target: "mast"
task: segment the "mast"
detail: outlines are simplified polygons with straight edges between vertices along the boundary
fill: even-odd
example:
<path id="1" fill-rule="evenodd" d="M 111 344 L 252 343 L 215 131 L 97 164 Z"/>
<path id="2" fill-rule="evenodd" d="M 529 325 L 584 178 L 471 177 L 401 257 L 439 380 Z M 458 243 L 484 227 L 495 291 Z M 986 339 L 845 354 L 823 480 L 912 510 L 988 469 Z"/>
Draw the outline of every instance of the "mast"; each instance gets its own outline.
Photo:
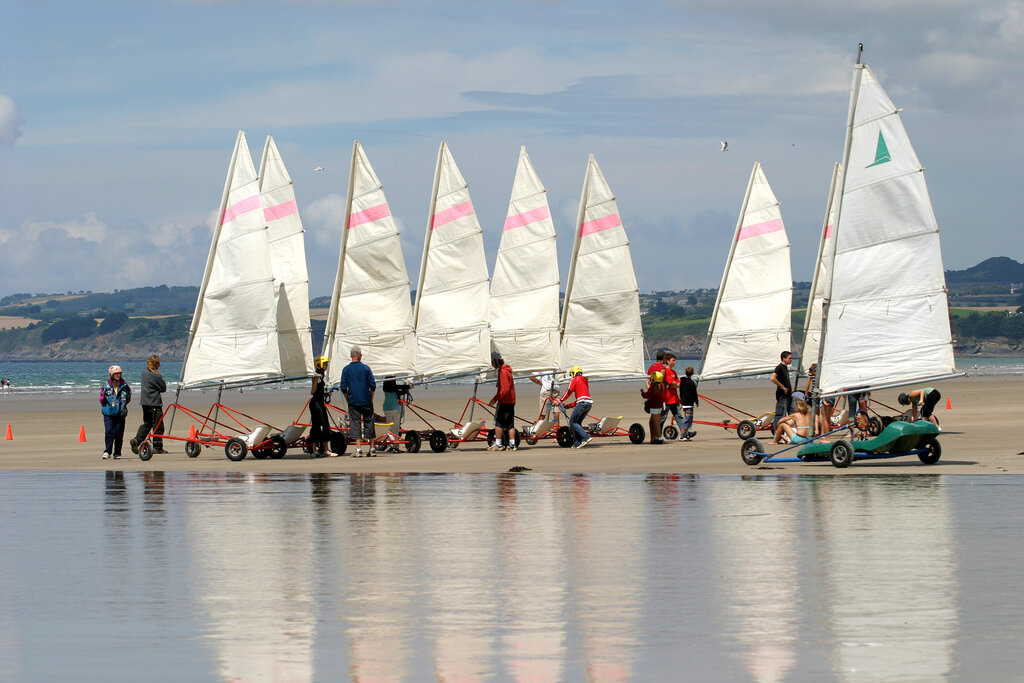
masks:
<path id="1" fill-rule="evenodd" d="M 338 317 L 339 300 L 343 281 L 345 258 L 353 198 L 357 156 L 357 152 L 360 145 L 359 141 L 355 140 L 353 145 L 344 221 L 342 228 L 341 244 L 334 288 L 328 316 L 322 352 L 330 361 L 332 357 Z"/>
<path id="2" fill-rule="evenodd" d="M 425 278 L 429 247 L 432 232 L 438 192 L 443 155 L 447 143 L 443 140 L 439 149 L 433 184 L 427 224 L 417 288 L 416 299 L 413 314 L 413 327 L 414 331 L 418 329 L 420 305 Z"/>
<path id="3" fill-rule="evenodd" d="M 801 342 L 801 355 L 796 375 L 798 380 L 806 365 L 803 351 L 806 347 L 819 280 L 821 272 L 821 266 L 825 248 L 826 236 L 829 226 L 829 222 L 835 198 L 835 192 L 840 169 L 840 163 L 836 162 L 833 170 L 826 209 L 816 262 L 815 270 L 813 275 Z M 835 226 L 832 225 L 832 234 L 834 239 Z"/>
<path id="4" fill-rule="evenodd" d="M 202 311 L 205 295 L 216 256 L 216 249 L 219 239 L 229 196 L 231 185 L 240 147 L 244 138 L 244 131 L 239 130 L 235 146 L 229 166 L 216 223 L 213 233 L 210 249 L 202 280 L 198 294 L 196 306 L 190 327 L 186 349 L 180 372 L 179 391 L 181 382 L 186 377 L 185 372 L 198 324 Z"/>
<path id="5" fill-rule="evenodd" d="M 702 354 L 700 366 L 702 373 L 718 316 L 719 308 L 728 279 L 729 272 L 738 242 L 738 238 L 744 220 L 757 171 L 760 165 L 756 161 L 753 167 L 739 215 L 722 279 L 717 295 Z M 697 376 L 696 384 L 700 382 L 700 375 Z"/>
<path id="6" fill-rule="evenodd" d="M 588 164 L 580 202 L 574 237 L 574 243 L 570 263 L 570 269 L 568 274 L 560 324 L 560 336 L 564 337 L 565 328 L 570 298 L 575 276 L 577 258 L 580 246 L 582 227 L 585 215 L 586 206 L 589 196 L 592 168 L 595 158 L 591 153 L 588 160 Z"/>

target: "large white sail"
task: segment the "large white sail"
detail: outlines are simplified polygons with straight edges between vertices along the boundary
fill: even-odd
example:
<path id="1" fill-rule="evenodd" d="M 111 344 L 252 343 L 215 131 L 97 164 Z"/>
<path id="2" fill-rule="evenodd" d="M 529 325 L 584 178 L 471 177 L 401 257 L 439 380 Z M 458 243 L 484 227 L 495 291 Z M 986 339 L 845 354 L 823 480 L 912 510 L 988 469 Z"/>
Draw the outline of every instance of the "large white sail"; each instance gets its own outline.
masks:
<path id="1" fill-rule="evenodd" d="M 354 141 L 345 222 L 334 291 L 325 332 L 324 353 L 334 361 L 328 368 L 328 383 L 338 382 L 352 345 L 359 346 L 366 362 L 378 377 L 408 376 L 414 372 L 413 358 L 412 311 L 408 277 L 400 241 L 400 234 L 390 210 L 382 185 L 359 141 Z"/>
<path id="2" fill-rule="evenodd" d="M 514 184 L 491 282 L 490 295 L 490 323 L 491 345 L 518 374 L 559 369 L 559 280 L 555 229 L 551 218 L 545 189 L 524 147 L 520 151 Z"/>
<path id="3" fill-rule="evenodd" d="M 825 298 L 825 330 L 819 365 L 819 387 L 824 393 L 860 387 L 893 386 L 952 376 L 956 371 L 948 317 L 947 299 L 938 230 L 920 162 L 914 151 L 896 109 L 868 67 L 858 63 L 854 71 L 847 139 L 836 210 L 833 267 Z"/>
<path id="4" fill-rule="evenodd" d="M 276 320 L 277 303 L 258 179 L 244 134 L 239 131 L 229 169 L 209 255 L 190 330 L 189 342 L 183 362 L 181 388 L 187 388 L 203 384 L 252 382 L 282 377 Z"/>
<path id="5" fill-rule="evenodd" d="M 828 284 L 829 262 L 832 256 L 832 237 L 835 214 L 834 201 L 840 167 L 840 163 L 836 163 L 834 167 L 825 214 L 825 220 L 819 245 L 818 254 L 806 311 L 798 374 L 806 372 L 810 366 L 818 361 L 822 329 L 822 309 L 826 285 Z"/>
<path id="6" fill-rule="evenodd" d="M 260 188 L 264 219 L 268 227 L 269 254 L 277 293 L 277 320 L 281 373 L 286 377 L 310 376 L 314 371 L 309 310 L 308 278 L 303 227 L 296 203 L 292 180 L 288 173 L 273 138 L 267 135 L 260 168 Z"/>
<path id="7" fill-rule="evenodd" d="M 575 232 L 573 253 L 566 289 L 561 321 L 562 329 L 561 363 L 563 371 L 575 366 L 581 366 L 588 377 L 605 378 L 638 375 L 644 372 L 643 340 L 640 316 L 638 290 L 627 237 L 620 218 L 615 198 L 593 155 L 589 159 Z"/>
<path id="8" fill-rule="evenodd" d="M 780 353 L 791 348 L 792 276 L 790 260 L 790 247 L 778 202 L 759 163 L 755 162 L 735 231 L 709 330 L 700 373 L 701 380 L 765 373 L 770 373 L 779 362 Z"/>
<path id="9" fill-rule="evenodd" d="M 415 364 L 418 374 L 427 377 L 468 373 L 490 369 L 490 343 L 488 325 L 488 276 L 481 228 L 472 204 L 467 184 L 455 163 L 446 143 L 442 142 L 439 151 L 414 310 L 414 326 L 416 338 Z"/>

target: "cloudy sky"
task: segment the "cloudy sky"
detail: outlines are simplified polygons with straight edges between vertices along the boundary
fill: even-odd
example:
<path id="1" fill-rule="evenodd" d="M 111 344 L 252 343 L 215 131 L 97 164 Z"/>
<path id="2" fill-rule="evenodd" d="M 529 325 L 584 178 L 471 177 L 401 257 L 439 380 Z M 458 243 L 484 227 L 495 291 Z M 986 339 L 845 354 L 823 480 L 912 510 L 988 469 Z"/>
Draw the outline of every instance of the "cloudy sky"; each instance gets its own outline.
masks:
<path id="1" fill-rule="evenodd" d="M 334 278 L 352 141 L 360 139 L 382 181 L 403 232 L 406 261 L 415 282 L 438 144 L 445 139 L 471 188 L 492 266 L 520 146 L 525 144 L 548 191 L 565 265 L 588 154 L 594 153 L 617 196 L 642 291 L 718 285 L 752 164 L 759 160 L 778 197 L 793 250 L 794 278 L 810 281 L 832 165 L 841 158 L 852 68 L 858 41 L 865 43 L 865 57 L 898 107 L 925 171 L 942 234 L 945 268 L 960 270 L 996 254 L 1024 260 L 1019 160 L 1024 154 L 1024 0 L 862 0 L 856 3 L 813 0 L 649 0 L 642 2 L 507 0 L 127 1 L 0 0 L 0 293 L 102 290 L 156 284 L 199 284 L 236 132 L 245 129 L 257 166 L 265 135 L 273 135 L 292 176 L 305 225 L 312 296 L 329 294 Z"/>

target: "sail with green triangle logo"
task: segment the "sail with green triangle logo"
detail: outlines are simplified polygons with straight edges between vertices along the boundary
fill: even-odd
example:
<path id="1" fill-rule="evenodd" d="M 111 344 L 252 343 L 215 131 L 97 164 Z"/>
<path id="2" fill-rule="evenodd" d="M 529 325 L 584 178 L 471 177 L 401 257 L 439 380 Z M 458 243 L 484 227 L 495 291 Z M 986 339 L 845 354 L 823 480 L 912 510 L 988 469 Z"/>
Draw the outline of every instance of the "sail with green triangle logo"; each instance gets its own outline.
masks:
<path id="1" fill-rule="evenodd" d="M 867 65 L 859 62 L 854 69 L 847 143 L 836 195 L 832 250 L 823 304 L 824 321 L 818 361 L 818 386 L 823 393 L 908 385 L 956 375 L 938 227 L 925 181 L 924 170 L 912 146 L 897 109 Z"/>

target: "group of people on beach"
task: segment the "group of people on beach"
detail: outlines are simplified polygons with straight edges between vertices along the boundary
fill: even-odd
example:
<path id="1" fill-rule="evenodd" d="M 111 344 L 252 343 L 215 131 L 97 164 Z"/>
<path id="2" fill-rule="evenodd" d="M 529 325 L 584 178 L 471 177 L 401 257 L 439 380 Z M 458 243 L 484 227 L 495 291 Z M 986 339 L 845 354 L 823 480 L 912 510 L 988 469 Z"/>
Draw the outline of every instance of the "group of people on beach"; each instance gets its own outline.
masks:
<path id="1" fill-rule="evenodd" d="M 104 444 L 103 459 L 119 459 L 122 454 L 123 441 L 129 405 L 132 399 L 132 389 L 123 376 L 123 369 L 115 364 L 108 367 L 108 379 L 99 391 L 99 401 L 104 422 Z M 139 445 L 153 432 L 153 453 L 164 453 L 162 436 L 164 432 L 162 417 L 162 394 L 168 389 L 160 371 L 160 357 L 154 354 L 147 359 L 147 369 L 141 372 L 140 384 L 143 419 L 134 437 L 129 440 L 132 453 L 139 454 Z"/>
<path id="2" fill-rule="evenodd" d="M 783 351 L 779 362 L 769 379 L 775 386 L 776 408 L 772 427 L 774 436 L 772 444 L 786 443 L 801 444 L 809 442 L 817 436 L 819 441 L 829 442 L 828 434 L 843 426 L 834 424 L 833 417 L 837 403 L 838 396 L 823 396 L 813 399 L 816 383 L 817 363 L 812 364 L 808 369 L 805 391 L 794 391 L 789 371 L 794 355 L 789 351 Z M 898 403 L 909 408 L 909 421 L 928 420 L 938 426 L 938 420 L 933 411 L 941 397 L 940 391 L 931 386 L 898 394 Z M 846 422 L 853 438 L 858 413 L 866 418 L 871 392 L 855 390 L 847 393 L 848 406 Z M 815 410 L 817 417 L 812 425 L 811 400 L 816 400 Z"/>
<path id="3" fill-rule="evenodd" d="M 694 408 L 700 404 L 696 384 L 693 380 L 694 368 L 689 366 L 685 369 L 683 378 L 679 376 L 674 369 L 677 359 L 672 352 L 665 350 L 658 350 L 655 361 L 647 370 L 648 376 L 641 394 L 645 401 L 645 409 L 649 414 L 650 444 L 664 444 L 664 427 L 670 415 L 674 418 L 678 431 L 677 441 L 689 441 L 697 434 L 692 429 Z"/>

